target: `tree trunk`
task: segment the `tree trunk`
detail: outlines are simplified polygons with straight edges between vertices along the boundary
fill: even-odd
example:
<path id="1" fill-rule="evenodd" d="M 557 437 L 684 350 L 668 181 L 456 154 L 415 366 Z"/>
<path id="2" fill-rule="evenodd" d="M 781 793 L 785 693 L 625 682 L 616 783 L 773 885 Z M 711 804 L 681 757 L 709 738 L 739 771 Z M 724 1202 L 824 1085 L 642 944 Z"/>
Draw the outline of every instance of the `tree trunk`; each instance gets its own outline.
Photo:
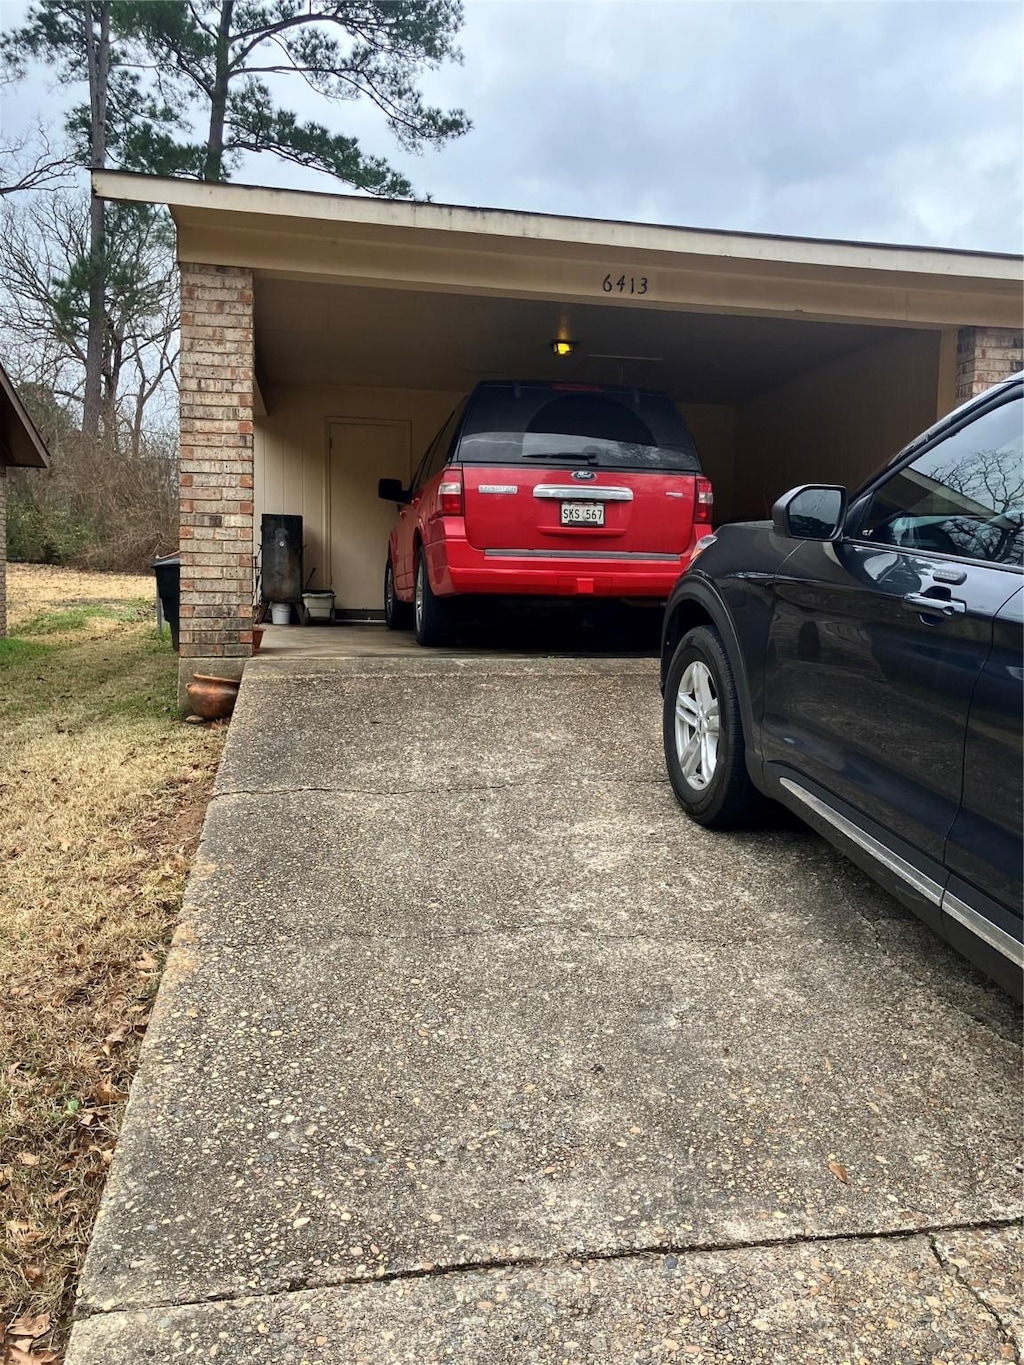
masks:
<path id="1" fill-rule="evenodd" d="M 210 120 L 203 179 L 207 181 L 219 181 L 223 179 L 223 156 L 224 130 L 230 73 L 230 39 L 234 0 L 221 0 L 221 10 L 217 37 L 215 75 L 211 98 Z"/>
<path id="2" fill-rule="evenodd" d="M 124 346 L 123 333 L 108 322 L 106 326 L 101 388 L 101 426 L 106 446 L 113 453 L 120 453 L 120 434 L 118 430 L 116 399 L 120 385 Z"/>
<path id="3" fill-rule="evenodd" d="M 83 411 L 83 435 L 92 440 L 98 439 L 102 404 L 103 359 L 106 334 L 105 301 L 105 203 L 93 194 L 90 206 L 90 265 L 86 368 Z M 90 162 L 93 169 L 104 169 L 106 160 L 107 93 L 110 55 L 109 27 L 110 15 L 110 0 L 89 0 L 83 7 L 90 101 Z M 98 34 L 96 28 L 97 16 L 99 21 Z"/>

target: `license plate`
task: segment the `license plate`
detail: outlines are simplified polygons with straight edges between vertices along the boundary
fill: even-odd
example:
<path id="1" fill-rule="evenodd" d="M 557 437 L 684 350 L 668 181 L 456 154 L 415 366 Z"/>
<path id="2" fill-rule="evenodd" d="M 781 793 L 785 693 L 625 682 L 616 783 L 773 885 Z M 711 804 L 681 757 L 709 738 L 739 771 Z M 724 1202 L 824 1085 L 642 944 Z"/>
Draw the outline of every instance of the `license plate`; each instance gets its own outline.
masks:
<path id="1" fill-rule="evenodd" d="M 587 525 L 604 526 L 604 502 L 562 502 L 561 507 L 561 525 Z"/>

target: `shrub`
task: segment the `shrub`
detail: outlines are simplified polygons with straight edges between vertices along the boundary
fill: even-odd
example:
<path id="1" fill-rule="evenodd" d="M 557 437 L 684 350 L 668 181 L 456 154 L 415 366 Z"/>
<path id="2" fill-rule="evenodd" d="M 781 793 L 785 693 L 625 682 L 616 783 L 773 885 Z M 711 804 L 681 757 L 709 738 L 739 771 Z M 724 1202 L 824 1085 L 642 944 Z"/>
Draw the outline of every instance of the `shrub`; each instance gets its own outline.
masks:
<path id="1" fill-rule="evenodd" d="M 148 571 L 154 556 L 178 544 L 177 471 L 176 450 L 169 436 L 142 443 L 137 453 L 115 453 L 101 443 L 88 443 L 76 434 L 51 445 L 51 468 L 47 471 L 11 471 L 8 505 L 8 554 L 11 559 L 126 572 Z"/>

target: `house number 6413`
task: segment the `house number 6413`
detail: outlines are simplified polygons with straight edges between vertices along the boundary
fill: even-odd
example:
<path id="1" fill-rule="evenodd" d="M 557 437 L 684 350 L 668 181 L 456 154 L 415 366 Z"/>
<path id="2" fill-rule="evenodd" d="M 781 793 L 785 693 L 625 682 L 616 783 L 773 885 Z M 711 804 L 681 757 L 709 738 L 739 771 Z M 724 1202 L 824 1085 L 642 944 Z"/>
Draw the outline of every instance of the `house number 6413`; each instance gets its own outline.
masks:
<path id="1" fill-rule="evenodd" d="M 609 274 L 603 278 L 602 286 L 603 292 L 643 296 L 648 292 L 648 277 L 642 277 L 621 275 L 617 278 Z"/>

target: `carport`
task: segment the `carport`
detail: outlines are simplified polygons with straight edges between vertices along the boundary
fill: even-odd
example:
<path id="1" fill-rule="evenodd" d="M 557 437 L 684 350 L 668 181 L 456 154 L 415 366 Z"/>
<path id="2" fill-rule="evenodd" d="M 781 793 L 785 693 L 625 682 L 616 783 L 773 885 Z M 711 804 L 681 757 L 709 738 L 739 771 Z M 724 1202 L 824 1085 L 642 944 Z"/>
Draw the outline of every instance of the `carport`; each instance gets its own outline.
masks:
<path id="1" fill-rule="evenodd" d="M 799 481 L 827 479 L 854 485 L 916 432 L 1021 364 L 1021 257 L 743 234 L 223 185 L 96 171 L 93 191 L 107 198 L 168 205 L 177 228 L 182 287 L 181 418 L 182 674 L 204 667 L 239 672 L 251 650 L 252 555 L 262 512 L 301 514 L 312 586 L 333 587 L 343 613 L 379 611 L 385 544 L 394 509 L 375 497 L 378 477 L 408 478 L 423 450 L 463 393 L 487 378 L 555 378 L 665 389 L 686 415 L 715 488 L 717 521 L 766 515 L 776 495 Z M 555 357 L 553 340 L 574 341 L 571 356 Z"/>

